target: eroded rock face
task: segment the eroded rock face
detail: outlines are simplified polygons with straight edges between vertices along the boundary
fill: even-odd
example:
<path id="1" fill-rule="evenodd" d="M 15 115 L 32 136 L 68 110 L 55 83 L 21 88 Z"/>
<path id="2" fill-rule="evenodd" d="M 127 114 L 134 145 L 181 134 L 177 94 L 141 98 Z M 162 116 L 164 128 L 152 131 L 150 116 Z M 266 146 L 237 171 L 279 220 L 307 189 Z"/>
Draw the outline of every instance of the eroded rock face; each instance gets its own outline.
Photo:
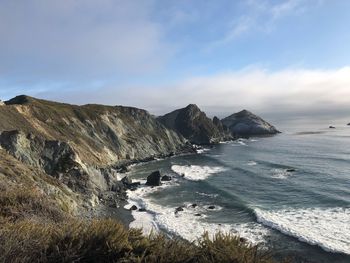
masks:
<path id="1" fill-rule="evenodd" d="M 35 136 L 32 134 L 26 134 L 23 132 L 16 130 L 11 131 L 5 131 L 0 134 L 0 146 L 13 156 L 25 164 L 41 168 L 48 174 L 58 178 L 69 187 L 74 190 L 81 191 L 88 187 L 88 177 L 82 166 L 77 162 L 77 158 L 75 153 L 71 147 L 67 143 L 58 141 L 52 141 L 46 140 L 39 136 Z"/>
<path id="2" fill-rule="evenodd" d="M 216 143 L 223 140 L 227 139 L 229 136 L 229 134 L 225 133 L 223 129 L 220 130 L 220 127 L 214 124 L 212 120 L 207 117 L 205 113 L 200 110 L 197 105 L 191 104 L 186 107 L 172 112 L 157 118 L 162 123 L 167 127 L 174 130 L 179 133 L 187 139 L 194 144 L 205 144 Z"/>
<path id="3" fill-rule="evenodd" d="M 237 113 L 231 115 L 221 120 L 224 125 L 235 135 L 239 136 L 270 135 L 279 133 L 279 131 L 273 126 L 261 118 L 246 110 L 244 110 Z"/>

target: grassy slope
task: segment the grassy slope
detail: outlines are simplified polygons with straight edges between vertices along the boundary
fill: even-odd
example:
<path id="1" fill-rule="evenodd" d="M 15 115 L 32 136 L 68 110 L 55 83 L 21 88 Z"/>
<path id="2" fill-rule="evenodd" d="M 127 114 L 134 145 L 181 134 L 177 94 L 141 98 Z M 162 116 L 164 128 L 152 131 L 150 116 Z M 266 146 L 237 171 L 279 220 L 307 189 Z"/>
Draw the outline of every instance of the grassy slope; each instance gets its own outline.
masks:
<path id="1" fill-rule="evenodd" d="M 101 166 L 115 163 L 121 160 L 137 158 L 146 158 L 151 155 L 164 154 L 180 150 L 184 144 L 184 139 L 173 132 L 168 130 L 144 110 L 128 107 L 117 107 L 98 105 L 88 105 L 80 106 L 41 100 L 25 96 L 20 96 L 8 102 L 8 105 L 0 106 L 0 131 L 16 129 L 42 136 L 47 139 L 64 141 L 70 143 L 84 163 L 88 164 Z"/>

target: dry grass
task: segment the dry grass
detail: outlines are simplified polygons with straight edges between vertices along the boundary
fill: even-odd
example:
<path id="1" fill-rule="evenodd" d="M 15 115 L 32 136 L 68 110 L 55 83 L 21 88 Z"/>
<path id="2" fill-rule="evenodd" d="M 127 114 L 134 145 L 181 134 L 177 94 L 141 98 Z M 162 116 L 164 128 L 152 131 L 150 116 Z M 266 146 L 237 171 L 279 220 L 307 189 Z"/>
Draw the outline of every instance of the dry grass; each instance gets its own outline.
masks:
<path id="1" fill-rule="evenodd" d="M 72 220 L 61 223 L 44 224 L 27 220 L 14 223 L 3 224 L 0 229 L 0 262 L 130 262 L 146 262 L 150 263 L 161 262 L 213 262 L 262 263 L 272 262 L 269 256 L 263 254 L 258 248 L 247 245 L 241 242 L 234 236 L 219 234 L 212 240 L 206 235 L 199 239 L 199 244 L 189 243 L 179 239 L 170 239 L 162 235 L 155 235 L 148 237 L 143 236 L 140 230 L 133 229 L 127 230 L 119 223 L 110 219 L 105 220 L 94 220 L 90 221 Z"/>

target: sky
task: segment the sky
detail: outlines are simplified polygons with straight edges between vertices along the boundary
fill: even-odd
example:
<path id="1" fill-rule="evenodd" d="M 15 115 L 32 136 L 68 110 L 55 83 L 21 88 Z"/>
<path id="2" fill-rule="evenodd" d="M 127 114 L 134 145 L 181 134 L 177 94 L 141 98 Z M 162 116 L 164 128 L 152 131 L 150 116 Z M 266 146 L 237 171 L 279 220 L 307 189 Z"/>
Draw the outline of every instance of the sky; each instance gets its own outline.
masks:
<path id="1" fill-rule="evenodd" d="M 5 100 L 20 94 L 77 104 L 96 103 L 112 105 L 128 105 L 146 109 L 153 114 L 162 114 L 191 103 L 197 104 L 211 116 L 216 115 L 223 117 L 244 108 L 268 117 L 295 118 L 302 116 L 319 117 L 345 117 L 350 115 L 350 1 L 344 0 L 143 0 L 0 0 L 0 99 Z"/>

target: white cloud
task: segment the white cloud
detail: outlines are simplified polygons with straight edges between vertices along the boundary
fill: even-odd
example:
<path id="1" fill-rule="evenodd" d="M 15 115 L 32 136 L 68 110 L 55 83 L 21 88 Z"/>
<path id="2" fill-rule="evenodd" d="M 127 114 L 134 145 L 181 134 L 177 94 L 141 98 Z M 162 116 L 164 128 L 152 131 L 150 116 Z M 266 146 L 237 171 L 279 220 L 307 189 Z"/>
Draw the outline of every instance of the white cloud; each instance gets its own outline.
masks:
<path id="1" fill-rule="evenodd" d="M 212 115 L 224 116 L 244 108 L 260 113 L 264 113 L 269 115 L 278 114 L 282 116 L 295 115 L 307 115 L 311 116 L 327 113 L 335 116 L 339 113 L 343 114 L 350 111 L 350 66 L 338 69 L 322 70 L 294 69 L 287 69 L 273 72 L 264 69 L 250 68 L 234 72 L 229 72 L 208 76 L 191 78 L 177 84 L 159 87 L 129 87 L 122 89 L 107 87 L 85 92 L 81 90 L 76 94 L 70 94 L 68 98 L 61 94 L 50 94 L 51 98 L 78 103 L 96 102 L 100 103 L 130 105 L 147 109 L 156 114 L 162 114 L 177 108 L 183 107 L 190 103 L 195 103 Z"/>
<path id="2" fill-rule="evenodd" d="M 286 0 L 276 3 L 271 3 L 270 1 L 262 0 L 249 0 L 245 2 L 246 7 L 245 12 L 240 16 L 234 17 L 228 27 L 228 28 L 223 37 L 213 42 L 210 46 L 211 48 L 228 43 L 243 35 L 254 32 L 271 32 L 279 21 L 287 16 L 297 15 L 307 11 L 311 7 L 322 4 L 319 0 L 313 0 L 309 1 L 305 0 Z"/>
<path id="3" fill-rule="evenodd" d="M 1 37 L 0 48 L 0 71 L 3 76 L 9 77 L 13 76 L 20 77 L 26 74 L 32 77 L 39 75 L 44 78 L 52 75 L 56 77 L 62 74 L 70 76 L 98 76 L 102 74 L 110 75 L 114 73 L 146 72 L 160 66 L 171 53 L 172 47 L 163 40 L 163 31 L 162 26 L 152 21 L 152 0 L 137 1 L 105 0 L 98 1 L 90 0 L 75 0 L 53 1 L 40 0 L 20 1 L 5 0 L 1 2 L 0 15 L 0 33 Z"/>

